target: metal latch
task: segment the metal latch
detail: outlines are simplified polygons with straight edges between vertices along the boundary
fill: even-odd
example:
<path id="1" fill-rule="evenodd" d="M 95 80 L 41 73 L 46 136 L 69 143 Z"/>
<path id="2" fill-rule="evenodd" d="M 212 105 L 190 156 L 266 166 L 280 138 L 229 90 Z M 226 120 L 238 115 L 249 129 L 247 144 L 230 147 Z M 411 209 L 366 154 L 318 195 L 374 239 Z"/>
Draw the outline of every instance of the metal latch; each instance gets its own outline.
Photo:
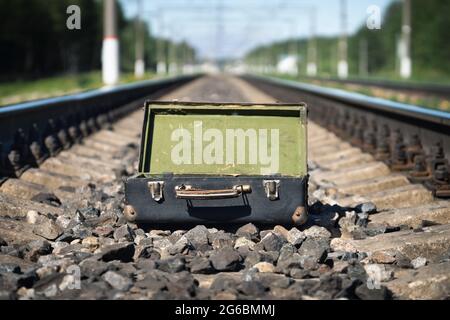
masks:
<path id="1" fill-rule="evenodd" d="M 279 199 L 279 192 L 280 184 L 280 180 L 264 180 L 263 183 L 265 189 L 266 195 L 269 200 L 274 201 Z"/>
<path id="2" fill-rule="evenodd" d="M 153 200 L 157 202 L 161 202 L 164 198 L 164 193 L 163 195 L 164 187 L 165 183 L 161 181 L 154 181 L 152 182 L 148 182 L 148 187 L 151 194 Z"/>

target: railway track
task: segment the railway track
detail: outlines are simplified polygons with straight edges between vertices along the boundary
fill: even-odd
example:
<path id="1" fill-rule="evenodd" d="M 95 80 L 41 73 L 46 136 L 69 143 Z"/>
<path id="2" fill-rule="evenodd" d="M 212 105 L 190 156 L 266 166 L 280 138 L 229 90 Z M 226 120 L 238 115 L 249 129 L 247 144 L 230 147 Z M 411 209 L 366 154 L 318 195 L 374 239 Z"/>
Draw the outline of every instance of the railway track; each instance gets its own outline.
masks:
<path id="1" fill-rule="evenodd" d="M 354 146 L 372 154 L 376 159 L 384 162 L 394 171 L 406 173 L 411 181 L 422 183 L 432 191 L 435 196 L 442 198 L 450 198 L 449 164 L 450 160 L 450 114 L 445 112 L 430 110 L 410 105 L 402 104 L 342 91 L 311 86 L 290 81 L 253 77 L 245 78 L 260 88 L 269 92 L 279 100 L 289 102 L 302 100 L 307 102 L 310 107 L 310 118 L 318 124 L 331 131 Z"/>
<path id="2" fill-rule="evenodd" d="M 446 85 L 440 84 L 425 84 L 410 82 L 412 83 L 404 83 L 397 81 L 376 80 L 366 79 L 341 79 L 337 78 L 317 77 L 307 77 L 306 80 L 321 81 L 340 84 L 349 85 L 354 85 L 385 89 L 404 92 L 415 93 L 437 96 L 445 98 L 450 98 L 450 87 Z"/>
<path id="3" fill-rule="evenodd" d="M 412 137 L 408 128 L 422 125 L 415 119 L 406 121 L 401 109 L 393 116 L 386 111 L 355 108 L 358 101 L 336 100 L 283 83 L 252 77 L 243 79 L 217 76 L 198 79 L 170 92 L 167 87 L 179 86 L 190 79 L 146 87 L 137 95 L 129 93 L 128 101 L 103 100 L 107 95 L 89 101 L 90 105 L 101 102 L 103 112 L 96 113 L 96 108 L 69 126 L 49 127 L 54 131 L 42 130 L 39 140 L 50 153 L 34 164 L 24 160 L 24 148 L 32 145 L 35 139 L 27 139 L 26 146 L 22 142 L 30 132 L 17 133 L 1 141 L 10 151 L 0 188 L 0 297 L 10 299 L 242 299 L 253 298 L 286 299 L 444 299 L 450 297 L 450 204 L 446 197 L 445 184 L 433 185 L 433 177 L 424 175 L 424 184 L 412 184 L 410 163 L 392 163 L 393 153 L 381 158 L 337 124 L 343 122 L 339 115 L 354 117 L 355 113 L 372 115 L 372 119 L 395 126 L 402 121 L 404 139 Z M 249 225 L 218 230 L 213 227 L 198 226 L 190 230 L 158 230 L 153 226 L 128 225 L 123 216 L 123 179 L 132 174 L 137 164 L 139 135 L 143 116 L 133 101 L 150 95 L 166 100 L 243 102 L 304 101 L 310 103 L 309 146 L 311 174 L 310 199 L 310 222 L 304 228 L 264 227 Z M 418 134 L 437 143 L 449 131 L 437 134 L 448 122 L 423 126 Z M 439 159 L 448 159 L 448 140 L 443 141 Z M 424 140 L 422 152 L 426 159 L 434 149 L 427 149 L 429 140 Z M 426 113 L 421 120 L 431 122 L 432 115 Z M 60 145 L 52 153 L 49 149 L 54 144 Z"/>

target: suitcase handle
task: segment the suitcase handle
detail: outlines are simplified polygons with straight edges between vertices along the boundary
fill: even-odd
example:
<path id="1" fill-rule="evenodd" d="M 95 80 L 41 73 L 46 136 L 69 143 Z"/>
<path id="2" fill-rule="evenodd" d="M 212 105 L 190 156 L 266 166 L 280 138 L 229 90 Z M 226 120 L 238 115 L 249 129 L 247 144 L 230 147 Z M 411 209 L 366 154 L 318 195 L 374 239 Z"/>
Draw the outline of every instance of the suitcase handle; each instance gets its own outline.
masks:
<path id="1" fill-rule="evenodd" d="M 238 185 L 234 186 L 230 189 L 211 190 L 197 189 L 189 185 L 175 186 L 176 198 L 180 199 L 191 200 L 208 200 L 223 199 L 236 198 L 244 194 L 253 192 L 250 185 Z"/>

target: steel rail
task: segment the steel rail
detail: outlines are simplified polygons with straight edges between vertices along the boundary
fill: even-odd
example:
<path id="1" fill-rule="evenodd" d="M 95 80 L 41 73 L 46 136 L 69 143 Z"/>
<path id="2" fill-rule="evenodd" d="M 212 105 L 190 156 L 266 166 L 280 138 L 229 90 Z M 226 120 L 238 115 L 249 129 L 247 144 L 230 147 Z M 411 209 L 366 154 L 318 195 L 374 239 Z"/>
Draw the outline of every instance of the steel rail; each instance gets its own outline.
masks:
<path id="1" fill-rule="evenodd" d="M 342 79 L 330 77 L 303 77 L 299 79 L 301 80 L 303 79 L 307 80 L 328 81 L 343 84 L 350 84 L 383 88 L 388 89 L 399 91 L 418 92 L 431 95 L 435 95 L 447 98 L 450 98 L 450 85 L 439 84 L 419 83 L 413 82 L 409 83 L 396 81 L 383 80 L 371 79 Z"/>
<path id="2" fill-rule="evenodd" d="M 302 83 L 290 80 L 285 80 L 272 77 L 264 77 L 253 75 L 245 77 L 257 80 L 261 80 L 272 83 L 276 85 L 287 87 L 338 101 L 374 110 L 386 112 L 394 113 L 417 120 L 426 121 L 447 126 L 450 128 L 450 113 L 446 112 L 413 105 L 401 103 L 379 98 L 367 96 L 362 94 L 350 92 L 341 89 L 329 88 L 319 86 L 310 84 Z"/>

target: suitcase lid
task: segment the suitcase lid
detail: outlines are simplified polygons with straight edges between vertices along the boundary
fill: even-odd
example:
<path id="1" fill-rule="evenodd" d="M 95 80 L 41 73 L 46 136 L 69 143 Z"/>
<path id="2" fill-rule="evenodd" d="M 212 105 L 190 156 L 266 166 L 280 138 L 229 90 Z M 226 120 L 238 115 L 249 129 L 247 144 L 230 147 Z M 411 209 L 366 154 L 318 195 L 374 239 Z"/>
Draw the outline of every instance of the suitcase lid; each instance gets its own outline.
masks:
<path id="1" fill-rule="evenodd" d="M 163 175 L 167 174 L 184 175 L 230 175 L 235 176 L 248 175 L 301 177 L 307 174 L 307 108 L 305 104 L 258 104 L 204 103 L 148 101 L 145 106 L 145 114 L 140 154 L 139 173 L 143 175 Z"/>

